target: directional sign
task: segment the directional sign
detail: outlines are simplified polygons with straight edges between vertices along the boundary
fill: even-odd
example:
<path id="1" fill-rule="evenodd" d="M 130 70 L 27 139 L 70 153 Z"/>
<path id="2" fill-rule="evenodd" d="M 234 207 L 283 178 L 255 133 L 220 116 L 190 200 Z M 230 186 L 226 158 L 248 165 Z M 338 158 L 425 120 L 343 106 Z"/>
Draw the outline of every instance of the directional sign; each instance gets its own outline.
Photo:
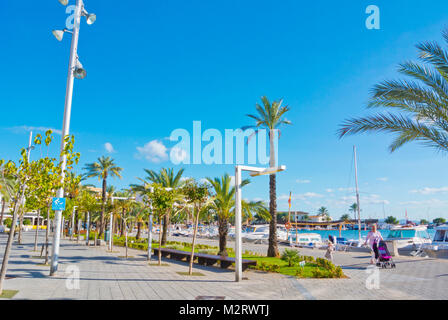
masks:
<path id="1" fill-rule="evenodd" d="M 64 210 L 66 205 L 66 199 L 64 198 L 60 198 L 54 197 L 52 201 L 52 209 L 55 210 Z"/>

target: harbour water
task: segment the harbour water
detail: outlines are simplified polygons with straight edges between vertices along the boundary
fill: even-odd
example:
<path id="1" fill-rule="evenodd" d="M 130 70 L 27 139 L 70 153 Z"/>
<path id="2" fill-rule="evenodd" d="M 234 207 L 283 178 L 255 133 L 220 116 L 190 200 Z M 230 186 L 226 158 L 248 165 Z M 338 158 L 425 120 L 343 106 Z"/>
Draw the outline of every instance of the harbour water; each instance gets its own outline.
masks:
<path id="1" fill-rule="evenodd" d="M 322 240 L 324 240 L 328 239 L 328 236 L 331 235 L 334 237 L 339 237 L 339 230 L 305 230 L 301 229 L 298 233 L 316 233 L 321 235 Z M 358 239 L 358 230 L 341 230 L 341 237 L 348 239 L 346 240 L 353 239 Z M 384 229 L 379 231 L 385 240 L 385 237 L 386 239 L 388 235 L 390 231 L 391 230 Z M 433 239 L 433 238 L 435 231 L 434 229 L 428 229 L 427 231 L 430 238 Z M 362 237 L 366 237 L 369 231 L 369 230 L 364 231 L 362 229 L 361 234 Z M 289 232 L 294 235 L 295 233 L 295 229 L 291 229 Z"/>

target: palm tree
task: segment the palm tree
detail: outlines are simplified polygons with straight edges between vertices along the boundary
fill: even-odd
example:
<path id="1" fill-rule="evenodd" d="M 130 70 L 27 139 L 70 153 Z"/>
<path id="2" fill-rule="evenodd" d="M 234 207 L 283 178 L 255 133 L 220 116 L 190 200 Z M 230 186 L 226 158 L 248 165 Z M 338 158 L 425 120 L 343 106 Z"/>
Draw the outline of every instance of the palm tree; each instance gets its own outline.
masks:
<path id="1" fill-rule="evenodd" d="M 220 178 L 218 177 L 213 179 L 209 178 L 205 178 L 212 186 L 215 193 L 213 202 L 212 203 L 216 213 L 218 220 L 219 248 L 219 255 L 223 256 L 227 256 L 227 250 L 226 246 L 227 242 L 228 226 L 229 222 L 235 211 L 235 186 L 231 187 L 231 180 L 230 175 L 226 174 Z M 263 206 L 265 211 L 266 209 L 262 202 L 248 202 L 242 199 L 242 211 L 251 216 L 255 213 L 259 214 L 263 212 Z M 241 183 L 242 187 L 251 182 L 248 179 L 244 179 Z"/>
<path id="2" fill-rule="evenodd" d="M 175 175 L 174 169 L 170 168 L 162 168 L 159 173 L 153 170 L 144 169 L 147 175 L 147 177 L 143 179 L 139 179 L 144 183 L 142 185 L 138 185 L 132 184 L 131 188 L 137 192 L 146 193 L 146 186 L 155 183 L 165 188 L 170 188 L 175 190 L 181 188 L 184 184 L 184 180 L 182 180 L 182 175 L 185 169 L 180 169 Z M 166 213 L 163 217 L 162 245 L 166 245 L 167 237 L 167 233 L 168 227 L 170 223 L 170 215 Z"/>
<path id="3" fill-rule="evenodd" d="M 354 214 L 354 218 L 356 221 L 356 215 L 358 206 L 357 203 L 353 203 L 349 208 L 349 211 L 353 213 Z"/>
<path id="4" fill-rule="evenodd" d="M 267 97 L 264 96 L 261 98 L 262 102 L 262 106 L 257 103 L 256 106 L 257 115 L 248 114 L 248 116 L 256 121 L 255 125 L 245 127 L 242 129 L 252 128 L 256 129 L 255 133 L 257 133 L 259 128 L 263 128 L 269 130 L 270 150 L 270 167 L 275 167 L 276 163 L 274 148 L 275 131 L 283 124 L 291 124 L 291 122 L 284 117 L 285 113 L 290 110 L 288 106 L 282 106 L 283 100 L 275 101 L 271 104 Z M 275 257 L 279 256 L 277 236 L 277 221 L 276 188 L 276 175 L 271 173 L 269 185 L 270 195 L 269 211 L 271 216 L 269 232 L 269 243 L 267 255 L 270 257 Z"/>
<path id="5" fill-rule="evenodd" d="M 340 219 L 341 221 L 348 222 L 350 220 L 350 216 L 347 214 L 343 214 Z"/>
<path id="6" fill-rule="evenodd" d="M 102 235 L 104 227 L 104 217 L 106 200 L 107 180 L 108 176 L 121 178 L 120 172 L 123 170 L 114 163 L 114 159 L 107 157 L 101 156 L 103 157 L 98 158 L 98 162 L 86 164 L 84 169 L 88 172 L 84 175 L 88 178 L 93 177 L 98 177 L 99 180 L 102 180 L 102 201 L 100 221 L 100 227 L 99 238 Z"/>
<path id="7" fill-rule="evenodd" d="M 427 146 L 443 151 L 448 152 L 448 52 L 435 42 L 422 42 L 416 46 L 419 51 L 419 62 L 408 61 L 399 65 L 398 72 L 410 78 L 405 80 L 384 81 L 376 85 L 373 89 L 371 98 L 367 108 L 385 108 L 384 112 L 369 116 L 345 120 L 338 131 L 340 138 L 347 135 L 368 132 L 386 132 L 395 134 L 395 138 L 389 146 L 389 151 L 393 152 L 408 142 L 417 141 Z M 448 44 L 448 29 L 442 32 L 444 39 Z"/>

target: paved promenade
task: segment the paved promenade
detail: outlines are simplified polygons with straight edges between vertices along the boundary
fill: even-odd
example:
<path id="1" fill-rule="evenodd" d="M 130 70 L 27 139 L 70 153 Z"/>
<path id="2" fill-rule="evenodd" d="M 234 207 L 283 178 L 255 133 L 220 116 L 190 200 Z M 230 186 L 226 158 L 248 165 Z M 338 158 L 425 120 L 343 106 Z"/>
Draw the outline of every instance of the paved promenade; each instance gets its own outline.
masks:
<path id="1" fill-rule="evenodd" d="M 204 276 L 185 276 L 177 273 L 188 271 L 188 264 L 167 259 L 163 262 L 169 266 L 148 265 L 143 251 L 129 249 L 129 255 L 134 257 L 127 259 L 122 258 L 125 249 L 116 247 L 114 253 L 107 252 L 105 247 L 88 247 L 82 242 L 62 240 L 61 246 L 59 270 L 57 276 L 49 277 L 49 267 L 37 265 L 44 260 L 34 257 L 39 254 L 32 251 L 34 237 L 31 232 L 25 234 L 23 246 L 15 244 L 7 274 L 13 278 L 5 281 L 4 289 L 19 290 L 13 299 L 196 299 L 200 297 L 225 297 L 225 299 L 413 299 L 448 299 L 448 261 L 405 257 L 396 259 L 397 270 L 379 270 L 379 289 L 366 287 L 366 280 L 376 275 L 365 271 L 370 257 L 366 254 L 352 253 L 335 253 L 335 263 L 341 265 L 348 279 L 298 279 L 278 274 L 248 270 L 243 275 L 249 279 L 238 283 L 234 283 L 234 274 L 232 270 L 224 270 L 214 267 L 204 267 L 195 265 L 195 272 L 200 272 Z M 307 249 L 301 249 L 302 254 L 322 256 L 324 251 Z M 3 254 L 6 235 L 0 233 L 0 253 Z M 245 248 L 251 250 L 262 250 L 266 247 L 254 248 L 250 245 Z M 73 280 L 79 270 L 79 283 Z"/>

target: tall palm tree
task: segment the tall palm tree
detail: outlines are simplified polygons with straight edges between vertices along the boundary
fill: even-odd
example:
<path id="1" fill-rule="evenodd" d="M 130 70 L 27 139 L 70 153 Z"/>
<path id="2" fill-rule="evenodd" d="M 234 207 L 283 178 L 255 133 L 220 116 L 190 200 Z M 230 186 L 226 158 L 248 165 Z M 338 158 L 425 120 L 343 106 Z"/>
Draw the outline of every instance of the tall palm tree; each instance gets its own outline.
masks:
<path id="1" fill-rule="evenodd" d="M 275 136 L 275 131 L 282 125 L 291 124 L 291 122 L 284 117 L 285 113 L 290 110 L 288 106 L 282 106 L 283 100 L 275 101 L 271 104 L 267 97 L 263 96 L 261 99 L 262 101 L 262 105 L 256 103 L 256 111 L 259 113 L 255 115 L 250 114 L 246 115 L 255 120 L 255 125 L 243 127 L 243 129 L 251 128 L 255 128 L 257 133 L 259 128 L 267 129 L 269 131 L 270 151 L 270 167 L 275 167 L 276 163 L 274 142 Z M 270 195 L 269 211 L 271 216 L 269 232 L 269 243 L 267 255 L 270 257 L 275 257 L 279 256 L 277 236 L 277 221 L 276 188 L 276 175 L 271 173 L 269 185 Z"/>
<path id="2" fill-rule="evenodd" d="M 173 168 L 162 168 L 159 173 L 153 170 L 145 169 L 144 170 L 148 176 L 143 179 L 139 179 L 144 183 L 142 185 L 138 185 L 132 184 L 131 188 L 136 191 L 145 192 L 145 186 L 155 183 L 165 188 L 178 189 L 184 185 L 184 180 L 182 180 L 182 175 L 185 169 L 180 169 L 176 174 Z M 168 227 L 170 223 L 170 215 L 166 213 L 163 217 L 162 245 L 165 245 L 167 240 L 167 233 Z"/>
<path id="3" fill-rule="evenodd" d="M 358 206 L 357 203 L 353 203 L 349 208 L 349 211 L 353 213 L 354 214 L 354 218 L 356 221 L 356 215 Z"/>
<path id="4" fill-rule="evenodd" d="M 422 42 L 416 46 L 419 52 L 419 62 L 408 61 L 399 65 L 398 72 L 409 78 L 405 80 L 384 81 L 374 86 L 367 108 L 383 108 L 384 112 L 364 117 L 347 119 L 343 122 L 338 132 L 340 138 L 349 135 L 367 132 L 385 132 L 395 134 L 395 138 L 389 146 L 389 151 L 393 152 L 408 142 L 415 141 L 444 152 L 448 152 L 448 52 L 435 42 Z M 444 40 L 448 43 L 448 29 L 442 32 Z"/>
<path id="5" fill-rule="evenodd" d="M 220 178 L 218 177 L 212 179 L 207 177 L 207 180 L 212 186 L 215 193 L 213 204 L 218 220 L 219 248 L 219 255 L 227 256 L 227 252 L 226 247 L 229 221 L 235 212 L 235 186 L 231 186 L 231 180 L 230 175 L 226 174 Z M 263 212 L 263 206 L 265 211 L 266 209 L 262 202 L 247 202 L 242 199 L 242 211 L 247 215 L 252 216 L 253 213 Z M 244 186 L 251 182 L 247 179 L 245 179 L 241 182 L 241 186 Z"/>
<path id="6" fill-rule="evenodd" d="M 122 168 L 117 166 L 112 158 L 103 156 L 99 158 L 97 162 L 87 164 L 84 168 L 88 172 L 84 175 L 88 178 L 93 177 L 97 177 L 101 181 L 102 179 L 102 203 L 101 210 L 100 223 L 99 238 L 102 235 L 104 227 L 104 217 L 106 201 L 107 180 L 108 176 L 121 178 L 120 172 L 122 171 Z"/>

